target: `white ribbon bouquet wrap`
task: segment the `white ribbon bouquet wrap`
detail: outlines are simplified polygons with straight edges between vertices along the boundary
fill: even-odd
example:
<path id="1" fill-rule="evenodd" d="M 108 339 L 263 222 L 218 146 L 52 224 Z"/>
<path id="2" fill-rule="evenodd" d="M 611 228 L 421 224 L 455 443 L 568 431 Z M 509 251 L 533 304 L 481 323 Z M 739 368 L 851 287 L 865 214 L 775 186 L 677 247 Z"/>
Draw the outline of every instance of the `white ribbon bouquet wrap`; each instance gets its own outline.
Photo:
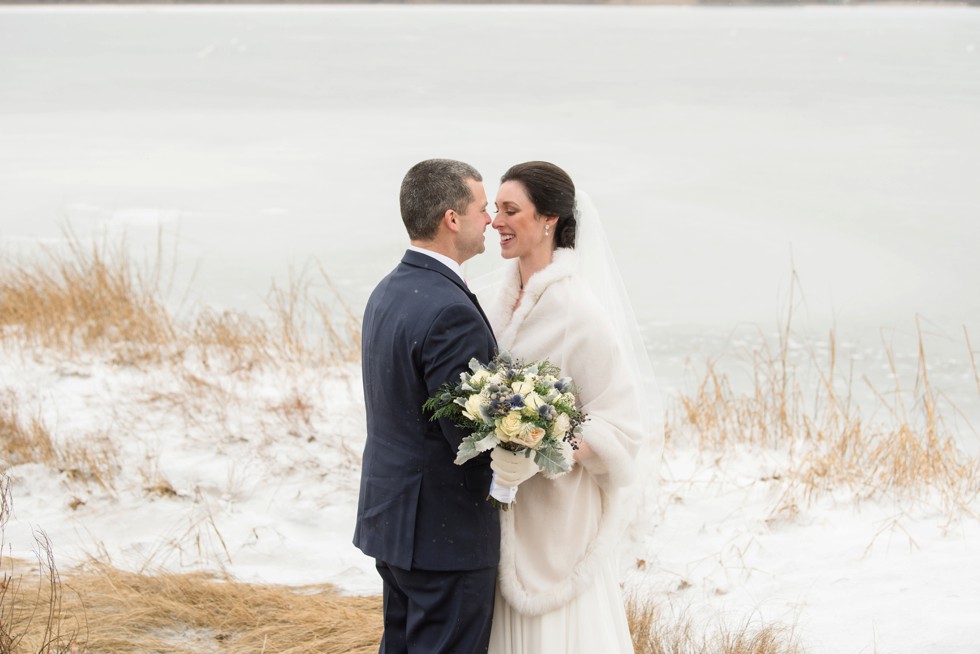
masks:
<path id="1" fill-rule="evenodd" d="M 580 426 L 588 417 L 578 408 L 573 380 L 561 376 L 559 368 L 547 361 L 526 363 L 512 358 L 508 353 L 503 352 L 485 365 L 474 359 L 470 361 L 470 372 L 461 373 L 459 384 L 446 384 L 423 405 L 425 409 L 432 412 L 432 420 L 446 418 L 471 432 L 459 445 L 455 462 L 459 465 L 498 446 L 513 452 L 524 452 L 547 477 L 554 478 L 570 471 L 573 464 L 573 453 L 580 435 Z M 495 479 L 491 486 L 490 499 L 505 509 L 514 501 L 518 489 L 497 484 Z"/>

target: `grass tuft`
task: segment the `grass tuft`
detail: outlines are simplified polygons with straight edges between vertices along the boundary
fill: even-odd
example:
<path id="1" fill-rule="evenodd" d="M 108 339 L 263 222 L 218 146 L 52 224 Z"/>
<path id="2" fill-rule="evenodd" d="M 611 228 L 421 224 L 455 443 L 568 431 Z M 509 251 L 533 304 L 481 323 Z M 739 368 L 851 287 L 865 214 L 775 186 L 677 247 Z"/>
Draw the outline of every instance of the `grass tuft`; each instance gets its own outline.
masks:
<path id="1" fill-rule="evenodd" d="M 60 574 L 56 566 L 52 545 L 43 531 L 35 530 L 37 566 L 27 566 L 22 562 L 5 559 L 3 553 L 5 549 L 4 528 L 9 518 L 12 505 L 9 480 L 5 475 L 0 475 L 0 572 L 0 654 L 36 653 L 41 654 L 61 654 L 75 651 L 78 623 L 73 616 L 64 611 L 64 595 Z M 37 581 L 32 584 L 28 576 L 37 575 Z"/>
<path id="2" fill-rule="evenodd" d="M 0 654 L 120 654 L 138 652 L 149 654 L 198 654 L 202 652 L 280 652 L 292 654 L 365 654 L 376 651 L 381 627 L 381 599 L 377 597 L 346 597 L 328 585 L 299 587 L 247 584 L 203 574 L 140 574 L 123 571 L 96 561 L 63 576 L 56 566 L 52 545 L 43 532 L 35 531 L 37 564 L 16 561 L 4 555 L 4 529 L 12 508 L 8 477 L 0 476 Z"/>
<path id="3" fill-rule="evenodd" d="M 329 303 L 317 296 L 309 280 L 293 280 L 286 288 L 272 287 L 269 300 L 270 322 L 236 312 L 217 312 L 207 307 L 187 320 L 178 320 L 170 313 L 160 295 L 160 258 L 144 272 L 130 259 L 124 243 L 112 246 L 104 242 L 86 246 L 69 232 L 66 250 L 48 250 L 39 261 L 11 262 L 0 267 L 0 339 L 47 349 L 72 357 L 86 352 L 109 353 L 114 364 L 142 365 L 188 358 L 237 370 L 250 370 L 261 365 L 278 365 L 287 360 L 317 365 L 339 365 L 357 360 L 360 350 L 359 322 L 324 271 L 320 269 L 327 295 L 333 298 Z"/>
<path id="4" fill-rule="evenodd" d="M 16 592 L 0 591 L 0 640 L 0 654 L 61 653 L 127 654 L 135 651 L 147 654 L 198 654 L 202 652 L 279 652 L 293 654 L 365 654 L 376 651 L 381 631 L 381 598 L 342 596 L 329 586 L 289 587 L 247 584 L 202 574 L 136 574 L 95 563 L 62 578 L 50 564 L 43 567 L 45 575 L 35 590 L 26 588 L 24 576 L 4 576 L 5 588 L 16 588 Z"/>
<path id="5" fill-rule="evenodd" d="M 42 260 L 24 265 L 0 268 L 0 329 L 7 338 L 13 335 L 33 345 L 74 353 L 83 350 L 107 350 L 113 352 L 121 363 L 137 362 L 156 355 L 173 341 L 175 335 L 172 320 L 157 297 L 158 281 L 154 276 L 142 276 L 129 258 L 124 243 L 112 248 L 104 243 L 93 243 L 89 248 L 69 234 L 67 252 L 48 251 Z"/>
<path id="6" fill-rule="evenodd" d="M 873 388 L 886 419 L 868 420 L 853 399 L 853 369 L 840 370 L 836 337 L 831 331 L 822 356 L 803 339 L 797 339 L 791 330 L 792 310 L 774 343 L 762 336 L 748 357 L 750 384 L 745 391 L 737 391 L 727 375 L 719 371 L 717 363 L 709 359 L 694 393 L 676 398 L 668 417 L 670 439 L 687 439 L 704 452 L 719 455 L 718 462 L 743 445 L 781 452 L 786 468 L 773 475 L 784 487 L 770 517 L 797 515 L 799 505 L 822 493 L 848 487 L 859 497 L 889 496 L 914 499 L 937 493 L 949 517 L 957 515 L 980 494 L 980 458 L 967 456 L 956 444 L 955 434 L 948 428 L 941 412 L 940 396 L 930 383 L 926 350 L 918 322 L 918 366 L 911 401 L 906 405 L 893 352 L 887 351 L 896 388 L 888 396 Z M 799 363 L 790 350 L 805 349 L 808 357 Z"/>
<path id="7" fill-rule="evenodd" d="M 747 622 L 736 628 L 721 626 L 711 631 L 696 628 L 691 620 L 670 615 L 654 602 L 633 596 L 627 602 L 627 616 L 636 654 L 802 654 L 804 650 L 792 630 L 781 626 L 765 625 L 755 626 Z"/>
<path id="8" fill-rule="evenodd" d="M 39 416 L 22 417 L 11 393 L 0 396 L 0 456 L 0 472 L 11 466 L 35 462 L 52 465 L 57 461 L 58 456 L 50 433 Z"/>
<path id="9" fill-rule="evenodd" d="M 376 651 L 380 629 L 380 598 L 341 596 L 330 586 L 313 586 L 298 588 L 246 584 L 202 574 L 168 574 L 140 575 L 121 571 L 104 565 L 93 564 L 72 578 L 71 585 L 85 589 L 84 597 L 89 626 L 85 645 L 88 649 L 109 654 L 120 652 L 177 652 L 208 651 L 200 646 L 205 642 L 215 651 L 246 652 L 335 653 Z M 93 627 L 97 617 L 98 630 Z"/>

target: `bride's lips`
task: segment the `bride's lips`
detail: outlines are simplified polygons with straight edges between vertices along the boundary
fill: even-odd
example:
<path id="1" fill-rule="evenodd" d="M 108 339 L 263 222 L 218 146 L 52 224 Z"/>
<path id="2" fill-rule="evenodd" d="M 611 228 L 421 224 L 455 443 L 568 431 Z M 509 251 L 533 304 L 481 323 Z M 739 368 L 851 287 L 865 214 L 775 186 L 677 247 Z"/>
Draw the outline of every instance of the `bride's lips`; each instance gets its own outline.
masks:
<path id="1" fill-rule="evenodd" d="M 508 234 L 500 233 L 500 239 L 501 247 L 505 245 L 515 238 L 515 234 Z"/>

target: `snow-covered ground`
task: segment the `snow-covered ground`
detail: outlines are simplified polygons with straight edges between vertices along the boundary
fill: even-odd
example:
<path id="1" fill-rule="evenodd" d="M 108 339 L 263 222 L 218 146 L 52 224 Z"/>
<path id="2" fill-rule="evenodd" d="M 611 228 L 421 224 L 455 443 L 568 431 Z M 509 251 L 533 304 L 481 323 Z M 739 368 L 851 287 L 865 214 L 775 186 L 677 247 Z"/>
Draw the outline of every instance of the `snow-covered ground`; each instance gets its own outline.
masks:
<path id="1" fill-rule="evenodd" d="M 93 453 L 110 452 L 113 482 L 109 490 L 83 476 L 35 464 L 10 467 L 15 520 L 8 527 L 8 542 L 21 552 L 31 542 L 17 536 L 39 527 L 50 536 L 63 562 L 85 554 L 108 555 L 111 562 L 128 569 L 162 566 L 172 570 L 202 566 L 227 568 L 243 579 L 300 584 L 312 580 L 334 582 L 354 592 L 376 591 L 374 580 L 362 578 L 370 567 L 349 545 L 364 429 L 357 370 L 284 369 L 259 373 L 215 374 L 214 370 L 177 368 L 139 370 L 114 367 L 97 360 L 64 363 L 50 357 L 10 357 L 7 351 L 0 369 L 0 393 L 5 406 L 14 406 L 22 421 L 38 418 L 59 444 L 75 442 Z M 75 456 L 82 468 L 87 457 Z"/>

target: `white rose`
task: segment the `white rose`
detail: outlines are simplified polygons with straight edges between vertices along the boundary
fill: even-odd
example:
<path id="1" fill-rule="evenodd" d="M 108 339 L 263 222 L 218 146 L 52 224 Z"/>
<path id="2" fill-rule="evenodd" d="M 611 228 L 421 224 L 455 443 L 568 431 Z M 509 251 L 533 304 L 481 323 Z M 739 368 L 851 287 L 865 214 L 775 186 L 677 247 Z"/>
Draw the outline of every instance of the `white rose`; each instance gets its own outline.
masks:
<path id="1" fill-rule="evenodd" d="M 542 397 L 532 390 L 524 399 L 524 404 L 535 412 L 537 412 L 539 408 L 545 404 L 545 402 Z"/>
<path id="2" fill-rule="evenodd" d="M 495 430 L 501 442 L 510 442 L 520 435 L 522 424 L 520 413 L 515 411 L 510 411 L 506 416 L 499 418 L 495 421 L 496 426 Z"/>
<path id="3" fill-rule="evenodd" d="M 484 403 L 484 399 L 482 395 L 478 394 L 472 394 L 467 400 L 464 406 L 463 415 L 472 420 L 478 422 L 482 422 L 483 420 L 480 409 Z"/>
<path id="4" fill-rule="evenodd" d="M 549 428 L 549 433 L 558 440 L 564 437 L 568 431 L 571 425 L 568 415 L 564 413 L 559 413 Z"/>
<path id="5" fill-rule="evenodd" d="M 474 386 L 480 386 L 485 383 L 486 380 L 490 378 L 490 373 L 486 369 L 482 369 L 472 375 L 470 379 L 469 383 Z"/>
<path id="6" fill-rule="evenodd" d="M 514 392 L 523 396 L 525 396 L 534 391 L 533 384 L 527 381 L 516 381 L 512 383 L 511 387 Z"/>

